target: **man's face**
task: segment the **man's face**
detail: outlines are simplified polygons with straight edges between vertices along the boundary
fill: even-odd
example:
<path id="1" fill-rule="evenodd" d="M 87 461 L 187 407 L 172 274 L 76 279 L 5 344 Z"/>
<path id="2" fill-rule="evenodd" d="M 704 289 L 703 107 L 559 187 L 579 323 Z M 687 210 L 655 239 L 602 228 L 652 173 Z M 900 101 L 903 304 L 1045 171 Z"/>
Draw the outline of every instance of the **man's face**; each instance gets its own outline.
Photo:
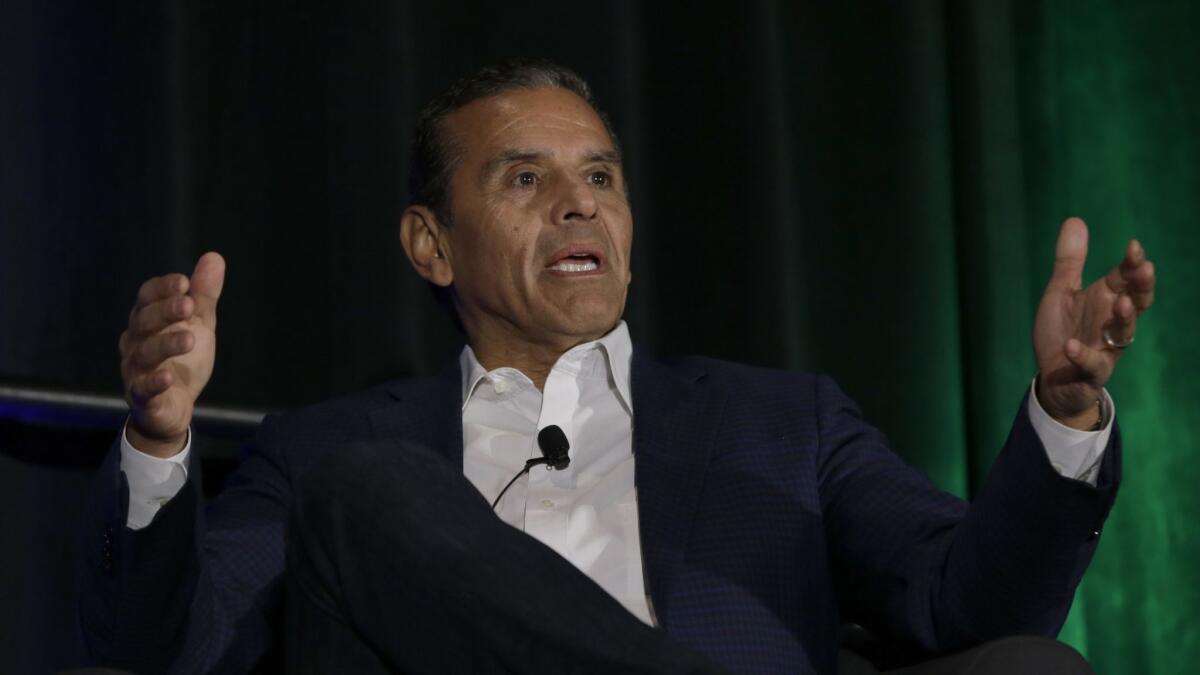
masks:
<path id="1" fill-rule="evenodd" d="M 610 330 L 621 317 L 629 283 L 632 218 L 619 157 L 601 119 L 585 101 L 565 89 L 516 90 L 476 101 L 449 115 L 444 128 L 460 151 L 460 161 L 450 182 L 452 223 L 443 230 L 459 313 L 472 339 L 512 338 L 547 345 L 575 344 L 599 337 Z"/>

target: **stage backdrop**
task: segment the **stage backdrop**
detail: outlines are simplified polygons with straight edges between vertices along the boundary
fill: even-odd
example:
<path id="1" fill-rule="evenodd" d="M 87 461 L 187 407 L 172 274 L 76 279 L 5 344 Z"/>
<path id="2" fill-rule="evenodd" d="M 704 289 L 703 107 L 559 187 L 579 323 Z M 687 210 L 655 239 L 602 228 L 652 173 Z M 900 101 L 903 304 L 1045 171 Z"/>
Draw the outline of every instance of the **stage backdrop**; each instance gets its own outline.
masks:
<path id="1" fill-rule="evenodd" d="M 1192 2 L 870 2 L 612 3 L 43 2 L 16 0 L 0 7 L 0 64 L 0 376 L 118 394 L 116 341 L 141 278 L 189 267 L 204 250 L 221 250 L 230 265 L 220 312 L 218 366 L 206 402 L 276 409 L 315 401 L 396 376 L 435 371 L 459 349 L 459 338 L 408 267 L 395 235 L 403 205 L 408 133 L 419 105 L 448 82 L 486 62 L 513 55 L 544 55 L 572 66 L 592 81 L 625 146 L 635 211 L 634 282 L 626 318 L 637 341 L 659 352 L 696 352 L 755 364 L 829 372 L 856 398 L 904 456 L 948 490 L 968 497 L 984 475 L 1034 374 L 1029 332 L 1063 217 L 1082 215 L 1093 229 L 1089 280 L 1116 263 L 1128 238 L 1139 237 L 1158 265 L 1161 292 L 1111 385 L 1125 436 L 1125 476 L 1121 494 L 1063 635 L 1103 672 L 1178 673 L 1200 662 L 1200 539 L 1195 526 L 1200 504 L 1200 366 L 1197 362 L 1200 186 L 1200 6 Z M 33 673 L 72 661 L 70 534 L 87 475 L 106 447 L 103 434 L 87 448 L 0 448 L 0 523 L 7 543 L 0 567 L 0 671 Z"/>

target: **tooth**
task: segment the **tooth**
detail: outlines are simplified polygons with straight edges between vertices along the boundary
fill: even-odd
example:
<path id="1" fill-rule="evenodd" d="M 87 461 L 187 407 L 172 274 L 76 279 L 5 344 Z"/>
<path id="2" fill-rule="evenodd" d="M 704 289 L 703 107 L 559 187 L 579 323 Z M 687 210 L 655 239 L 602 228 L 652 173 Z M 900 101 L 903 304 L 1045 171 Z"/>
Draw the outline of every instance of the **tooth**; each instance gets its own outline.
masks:
<path id="1" fill-rule="evenodd" d="M 589 261 L 588 262 L 579 264 L 563 262 L 560 262 L 551 267 L 551 269 L 571 273 L 592 271 L 596 270 L 598 266 L 595 262 Z"/>

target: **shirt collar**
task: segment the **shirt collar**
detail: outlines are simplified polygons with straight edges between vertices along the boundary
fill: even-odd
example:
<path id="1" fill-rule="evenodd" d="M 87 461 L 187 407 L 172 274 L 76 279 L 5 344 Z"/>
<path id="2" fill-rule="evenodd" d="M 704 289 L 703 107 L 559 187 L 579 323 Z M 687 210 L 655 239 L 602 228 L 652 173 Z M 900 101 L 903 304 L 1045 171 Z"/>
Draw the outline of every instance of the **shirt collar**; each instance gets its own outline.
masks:
<path id="1" fill-rule="evenodd" d="M 562 355 L 555 364 L 556 368 L 571 363 L 578 364 L 579 356 L 598 348 L 604 355 L 608 373 L 628 411 L 632 411 L 630 376 L 632 353 L 632 345 L 627 326 L 624 321 L 620 321 L 614 329 L 598 340 L 578 345 Z M 471 347 L 467 344 L 460 354 L 460 370 L 462 374 L 462 406 L 464 411 L 468 402 L 477 389 L 480 382 L 488 378 L 489 373 L 477 359 Z M 579 369 L 576 364 L 574 372 L 578 375 Z"/>

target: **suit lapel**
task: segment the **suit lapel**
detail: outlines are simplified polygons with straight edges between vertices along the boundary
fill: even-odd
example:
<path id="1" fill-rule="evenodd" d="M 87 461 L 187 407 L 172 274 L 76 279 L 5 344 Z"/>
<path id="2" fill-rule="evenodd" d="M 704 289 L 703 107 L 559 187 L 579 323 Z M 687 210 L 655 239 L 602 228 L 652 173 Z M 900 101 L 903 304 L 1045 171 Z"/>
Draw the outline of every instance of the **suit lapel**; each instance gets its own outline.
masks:
<path id="1" fill-rule="evenodd" d="M 634 432 L 633 436 L 640 536 L 646 578 L 658 620 L 666 627 L 672 573 L 681 562 L 698 500 L 702 491 L 709 455 L 725 399 L 705 386 L 703 370 L 670 367 L 653 360 L 635 348 L 631 375 L 634 407 Z"/>
<path id="2" fill-rule="evenodd" d="M 370 417 L 375 438 L 404 440 L 436 451 L 456 466 L 462 467 L 463 459 L 461 380 L 459 364 L 456 358 L 453 364 L 434 377 L 395 381 L 387 389 L 396 402 L 372 412 Z"/>

